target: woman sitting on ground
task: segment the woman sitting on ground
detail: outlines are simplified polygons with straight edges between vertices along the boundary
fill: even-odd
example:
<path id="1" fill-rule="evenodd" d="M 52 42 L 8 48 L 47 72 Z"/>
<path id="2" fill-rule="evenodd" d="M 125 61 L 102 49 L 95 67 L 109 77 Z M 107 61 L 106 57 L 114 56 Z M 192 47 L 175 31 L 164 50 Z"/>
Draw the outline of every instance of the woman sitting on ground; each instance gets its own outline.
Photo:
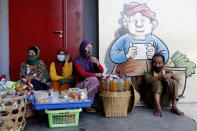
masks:
<path id="1" fill-rule="evenodd" d="M 79 50 L 80 54 L 80 56 L 74 60 L 74 65 L 78 75 L 76 76 L 79 76 L 78 81 L 76 78 L 76 81 L 81 82 L 77 84 L 76 87 L 82 88 L 82 89 L 86 88 L 88 92 L 88 97 L 92 99 L 94 99 L 95 94 L 99 91 L 99 82 L 97 77 L 100 77 L 104 71 L 102 66 L 96 58 L 92 56 L 93 50 L 93 43 L 89 41 L 83 41 L 80 46 Z M 95 113 L 97 111 L 92 107 L 88 108 L 86 108 L 86 111 L 91 113 Z"/>
<path id="2" fill-rule="evenodd" d="M 43 61 L 38 59 L 40 52 L 39 48 L 36 46 L 32 46 L 28 48 L 27 53 L 28 58 L 27 61 L 22 63 L 20 67 L 20 78 L 23 78 L 29 81 L 33 84 L 35 90 L 45 90 L 47 88 L 46 83 L 48 81 L 49 77 L 47 69 L 47 67 Z"/>
<path id="3" fill-rule="evenodd" d="M 71 58 L 70 54 L 67 54 L 65 50 L 66 49 L 58 49 L 57 52 L 57 57 L 55 61 L 51 63 L 50 68 L 50 72 L 49 72 L 51 80 L 52 80 L 52 85 L 51 83 L 50 89 L 57 90 L 68 90 L 70 86 L 71 87 L 72 87 L 74 83 L 74 80 L 72 76 L 73 69 L 72 64 Z"/>

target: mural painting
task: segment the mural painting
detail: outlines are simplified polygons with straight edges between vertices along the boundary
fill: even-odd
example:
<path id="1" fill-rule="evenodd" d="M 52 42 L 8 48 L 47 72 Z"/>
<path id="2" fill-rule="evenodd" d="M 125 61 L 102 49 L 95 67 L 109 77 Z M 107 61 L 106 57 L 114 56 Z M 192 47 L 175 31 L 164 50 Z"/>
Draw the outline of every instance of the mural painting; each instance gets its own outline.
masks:
<path id="1" fill-rule="evenodd" d="M 166 43 L 163 42 L 161 37 L 160 39 L 153 31 L 157 28 L 158 22 L 156 18 L 156 13 L 151 10 L 146 3 L 131 2 L 128 4 L 124 4 L 124 12 L 121 12 L 122 17 L 120 19 L 121 27 L 124 33 L 116 40 L 112 42 L 112 45 L 109 50 L 109 54 L 111 62 L 115 65 L 112 73 L 124 75 L 126 74 L 132 77 L 132 81 L 137 91 L 139 90 L 139 87 L 142 82 L 143 75 L 146 71 L 150 69 L 151 65 L 150 59 L 154 56 L 153 55 L 158 53 L 163 55 L 165 59 L 165 67 L 177 74 L 180 79 L 179 86 L 179 96 L 183 95 L 185 88 L 187 78 L 191 76 L 195 73 L 196 64 L 188 59 L 186 56 L 178 51 L 174 53 L 170 58 L 169 54 L 169 50 Z"/>

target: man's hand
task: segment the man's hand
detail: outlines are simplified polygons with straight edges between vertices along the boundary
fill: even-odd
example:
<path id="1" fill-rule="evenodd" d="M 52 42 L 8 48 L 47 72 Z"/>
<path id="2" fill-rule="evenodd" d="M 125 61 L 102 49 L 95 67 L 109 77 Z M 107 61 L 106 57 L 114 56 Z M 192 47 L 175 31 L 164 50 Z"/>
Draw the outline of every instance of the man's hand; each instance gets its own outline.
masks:
<path id="1" fill-rule="evenodd" d="M 137 54 L 137 47 L 135 45 L 134 47 L 132 43 L 130 43 L 130 45 L 127 55 L 126 53 L 126 57 L 127 59 L 131 58 L 135 58 L 135 57 Z"/>
<path id="2" fill-rule="evenodd" d="M 92 56 L 90 57 L 90 61 L 94 63 L 98 66 L 99 66 L 99 61 L 97 60 L 98 59 Z"/>
<path id="3" fill-rule="evenodd" d="M 171 78 L 168 78 L 164 80 L 169 84 L 167 85 L 171 87 L 173 84 L 173 80 Z"/>
<path id="4" fill-rule="evenodd" d="M 165 73 L 167 74 L 163 74 L 162 77 L 164 80 L 172 78 L 173 74 L 171 73 Z"/>
<path id="5" fill-rule="evenodd" d="M 148 59 L 152 59 L 152 58 L 154 54 L 154 49 L 153 42 L 152 40 L 150 45 L 149 43 L 146 48 L 147 52 L 146 53 Z"/>

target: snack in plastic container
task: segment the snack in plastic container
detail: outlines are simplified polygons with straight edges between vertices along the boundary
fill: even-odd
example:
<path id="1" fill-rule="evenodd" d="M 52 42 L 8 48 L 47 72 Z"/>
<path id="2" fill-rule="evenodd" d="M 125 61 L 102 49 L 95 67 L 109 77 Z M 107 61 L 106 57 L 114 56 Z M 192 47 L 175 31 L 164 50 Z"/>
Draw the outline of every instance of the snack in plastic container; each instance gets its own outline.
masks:
<path id="1" fill-rule="evenodd" d="M 55 103 L 59 102 L 59 98 L 61 97 L 58 90 L 54 91 L 53 89 L 50 93 L 50 102 Z"/>
<path id="2" fill-rule="evenodd" d="M 63 90 L 62 92 L 61 90 L 61 95 L 63 99 L 67 101 L 68 99 L 69 101 L 69 94 L 67 90 Z"/>
<path id="3" fill-rule="evenodd" d="M 68 90 L 69 92 L 69 96 L 71 101 L 79 101 L 79 96 L 78 89 L 76 88 L 72 88 Z"/>
<path id="4" fill-rule="evenodd" d="M 48 96 L 49 98 L 49 92 L 47 91 L 42 91 L 44 90 L 40 91 L 34 91 L 34 95 L 36 100 L 36 103 L 48 103 L 49 101 Z"/>
<path id="5" fill-rule="evenodd" d="M 85 101 L 88 100 L 87 94 L 88 94 L 86 89 L 80 89 L 80 90 L 79 94 L 80 98 L 81 101 Z"/>

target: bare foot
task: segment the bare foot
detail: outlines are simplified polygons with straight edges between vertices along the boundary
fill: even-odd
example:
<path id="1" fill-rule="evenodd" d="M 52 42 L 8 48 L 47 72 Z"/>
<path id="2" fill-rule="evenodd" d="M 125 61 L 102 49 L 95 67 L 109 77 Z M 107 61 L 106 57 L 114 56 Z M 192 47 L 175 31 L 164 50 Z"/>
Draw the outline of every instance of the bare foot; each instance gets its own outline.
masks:
<path id="1" fill-rule="evenodd" d="M 181 116 L 184 116 L 184 113 L 180 111 L 177 107 L 172 107 L 171 110 L 171 112 Z"/>
<path id="2" fill-rule="evenodd" d="M 161 109 L 156 109 L 154 115 L 157 117 L 163 117 L 163 115 Z"/>

